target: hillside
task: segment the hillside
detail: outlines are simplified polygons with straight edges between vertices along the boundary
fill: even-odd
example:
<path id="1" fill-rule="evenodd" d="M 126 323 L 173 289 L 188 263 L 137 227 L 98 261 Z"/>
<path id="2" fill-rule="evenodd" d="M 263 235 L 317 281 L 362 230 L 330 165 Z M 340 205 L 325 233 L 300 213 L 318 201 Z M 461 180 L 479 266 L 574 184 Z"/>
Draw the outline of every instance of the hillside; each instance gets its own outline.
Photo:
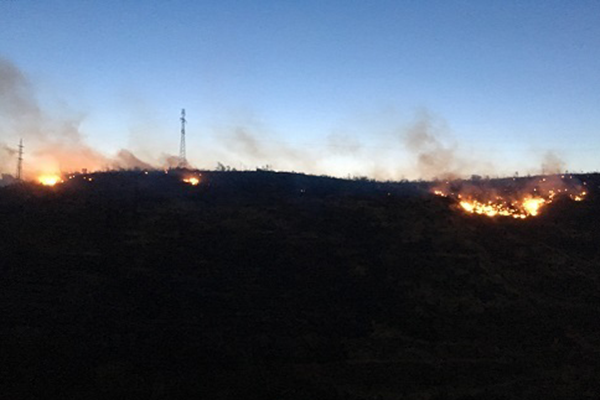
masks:
<path id="1" fill-rule="evenodd" d="M 291 399 L 546 399 L 595 398 L 600 391 L 600 332 L 597 319 L 600 312 L 600 201 L 593 193 L 600 185 L 600 175 L 583 176 L 592 192 L 584 202 L 556 201 L 541 216 L 524 220 L 482 218 L 457 212 L 449 199 L 430 195 L 425 183 L 381 183 L 268 172 L 203 172 L 198 187 L 180 182 L 186 171 L 170 172 L 103 172 L 74 178 L 52 189 L 29 184 L 0 187 L 0 316 L 0 399 Z"/>

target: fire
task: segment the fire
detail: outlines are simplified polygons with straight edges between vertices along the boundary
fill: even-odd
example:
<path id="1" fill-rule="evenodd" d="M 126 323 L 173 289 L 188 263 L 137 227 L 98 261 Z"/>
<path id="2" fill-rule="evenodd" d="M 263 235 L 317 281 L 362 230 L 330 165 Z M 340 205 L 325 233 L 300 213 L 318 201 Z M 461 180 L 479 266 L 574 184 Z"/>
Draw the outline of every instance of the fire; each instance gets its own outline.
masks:
<path id="1" fill-rule="evenodd" d="M 38 182 L 43 185 L 46 186 L 54 186 L 59 183 L 63 182 L 62 178 L 58 175 L 54 174 L 46 174 L 38 177 Z"/>
<path id="2" fill-rule="evenodd" d="M 190 177 L 188 178 L 184 178 L 183 181 L 184 182 L 189 184 L 193 186 L 195 186 L 199 184 L 200 182 L 199 178 L 195 177 Z"/>
<path id="3" fill-rule="evenodd" d="M 543 178 L 536 183 L 536 187 L 528 186 L 530 189 L 501 186 L 486 190 L 482 187 L 467 184 L 469 190 L 460 190 L 455 187 L 451 190 L 434 189 L 433 193 L 438 196 L 450 198 L 456 201 L 461 209 L 467 213 L 495 217 L 499 216 L 523 219 L 540 215 L 542 209 L 549 204 L 558 196 L 567 196 L 573 201 L 583 201 L 588 193 L 580 187 L 567 187 L 559 182 L 560 189 L 550 188 L 547 184 L 547 179 Z"/>
<path id="4" fill-rule="evenodd" d="M 501 216 L 512 217 L 518 219 L 523 219 L 532 216 L 537 216 L 541 207 L 548 202 L 544 198 L 538 198 L 530 197 L 515 201 L 508 202 L 503 199 L 497 199 L 494 201 L 482 202 L 472 198 L 460 201 L 459 205 L 468 213 L 483 215 L 490 217 Z"/>
<path id="5" fill-rule="evenodd" d="M 501 216 L 512 217 L 518 219 L 522 219 L 539 215 L 540 209 L 552 200 L 540 197 L 526 196 L 519 200 L 508 201 L 498 195 L 494 200 L 490 200 L 485 202 L 469 197 L 465 200 L 461 200 L 459 203 L 463 210 L 469 213 L 484 215 L 490 217 Z"/>
<path id="6" fill-rule="evenodd" d="M 539 212 L 539 210 L 547 201 L 546 199 L 537 197 L 539 198 L 525 198 L 522 203 L 522 206 L 526 213 L 532 216 L 537 216 Z"/>
<path id="7" fill-rule="evenodd" d="M 575 201 L 583 201 L 585 196 L 588 194 L 586 193 L 588 192 L 584 191 L 579 194 L 571 195 L 570 194 L 571 199 Z"/>

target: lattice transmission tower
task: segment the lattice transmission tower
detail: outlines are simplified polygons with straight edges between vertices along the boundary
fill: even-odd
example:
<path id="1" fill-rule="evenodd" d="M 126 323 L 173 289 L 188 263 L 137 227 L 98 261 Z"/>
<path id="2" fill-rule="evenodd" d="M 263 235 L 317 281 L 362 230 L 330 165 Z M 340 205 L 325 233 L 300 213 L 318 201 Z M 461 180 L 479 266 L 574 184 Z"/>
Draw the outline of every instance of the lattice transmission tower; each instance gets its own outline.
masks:
<path id="1" fill-rule="evenodd" d="M 181 119 L 181 135 L 180 142 L 179 163 L 179 167 L 183 168 L 187 166 L 185 135 L 186 137 L 185 129 L 186 121 L 187 123 L 185 116 L 186 116 L 185 109 L 182 109 L 181 114 L 180 121 Z"/>
<path id="2" fill-rule="evenodd" d="M 23 139 L 20 139 L 19 145 L 18 148 L 18 159 L 17 168 L 16 179 L 19 181 L 23 180 L 22 179 L 22 174 L 23 154 L 23 150 L 24 148 L 23 143 Z"/>

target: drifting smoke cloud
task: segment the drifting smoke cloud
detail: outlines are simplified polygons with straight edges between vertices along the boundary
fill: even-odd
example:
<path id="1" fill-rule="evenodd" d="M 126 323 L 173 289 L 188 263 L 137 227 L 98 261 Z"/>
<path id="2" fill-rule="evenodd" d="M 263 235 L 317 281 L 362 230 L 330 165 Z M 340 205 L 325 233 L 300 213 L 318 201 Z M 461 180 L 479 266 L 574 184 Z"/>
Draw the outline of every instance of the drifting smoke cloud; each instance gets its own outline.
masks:
<path id="1" fill-rule="evenodd" d="M 33 95 L 31 85 L 19 69 L 7 60 L 0 58 L 0 114 L 3 118 L 10 117 L 10 122 L 15 125 L 23 125 L 25 121 L 38 120 L 41 114 L 39 108 L 33 99 Z"/>
<path id="2" fill-rule="evenodd" d="M 245 161 L 254 166 L 267 166 L 279 170 L 290 170 L 315 171 L 315 165 L 314 154 L 294 148 L 286 144 L 269 138 L 265 128 L 254 121 L 250 121 L 249 123 L 236 126 L 224 132 L 224 143 L 228 153 L 233 154 L 236 159 Z"/>
<path id="3" fill-rule="evenodd" d="M 343 134 L 336 133 L 338 134 L 332 134 L 327 137 L 327 147 L 331 153 L 345 156 L 348 155 L 356 155 L 361 151 L 362 147 L 360 141 L 356 138 L 349 135 Z"/>
<path id="4" fill-rule="evenodd" d="M 0 171 L 4 170 L 9 167 L 8 165 L 8 161 L 14 159 L 16 159 L 17 153 L 18 153 L 16 149 L 10 147 L 4 144 L 0 144 Z"/>
<path id="5" fill-rule="evenodd" d="M 6 145 L 2 145 L 2 149 L 1 147 L 3 153 L 8 156 L 15 156 L 18 152 L 17 150 Z"/>
<path id="6" fill-rule="evenodd" d="M 463 175 L 467 164 L 465 157 L 458 157 L 456 147 L 444 144 L 439 137 L 444 129 L 443 125 L 433 119 L 429 114 L 423 113 L 411 127 L 409 127 L 404 136 L 404 142 L 408 151 L 415 157 L 417 173 L 421 178 L 430 179 L 435 177 L 443 179 L 451 179 Z"/>
<path id="7" fill-rule="evenodd" d="M 166 154 L 162 154 L 160 164 L 166 168 L 175 168 L 180 167 L 191 168 L 195 168 L 187 163 L 183 167 L 181 164 L 181 159 L 177 156 L 170 155 Z"/>
<path id="8" fill-rule="evenodd" d="M 366 174 L 379 179 L 396 179 L 401 176 L 425 179 L 449 179 L 477 174 L 498 174 L 489 161 L 462 154 L 454 143 L 448 140 L 447 128 L 443 122 L 425 112 L 420 114 L 412 125 L 401 131 L 403 148 L 394 148 L 392 139 L 370 131 L 370 126 L 363 129 L 373 139 L 383 141 L 377 150 L 363 145 L 360 140 L 343 130 L 327 136 L 324 143 L 313 144 L 312 148 L 296 147 L 271 139 L 273 135 L 259 122 L 251 118 L 240 123 L 217 129 L 219 138 L 214 147 L 201 149 L 204 163 L 222 161 L 230 163 L 235 167 L 262 167 L 268 165 L 277 170 L 293 170 L 314 173 L 333 173 L 339 176 L 346 176 L 350 173 L 362 175 Z M 21 137 L 25 141 L 25 173 L 30 179 L 32 173 L 43 172 L 75 171 L 85 168 L 92 170 L 115 169 L 148 169 L 160 167 L 178 167 L 179 157 L 163 153 L 156 162 L 149 163 L 128 150 L 122 150 L 113 156 L 102 154 L 87 145 L 80 128 L 82 121 L 81 116 L 50 117 L 37 101 L 35 88 L 23 73 L 8 60 L 0 58 L 0 172 L 15 172 L 17 153 L 15 148 Z M 548 152 L 544 157 L 542 168 L 544 173 L 555 173 L 564 170 L 565 163 L 554 153 Z M 412 166 L 398 167 L 407 160 L 412 161 Z"/>
<path id="9" fill-rule="evenodd" d="M 345 169 L 340 175 L 356 174 L 361 176 L 366 174 L 377 179 L 397 179 L 405 174 L 424 179 L 450 179 L 469 176 L 474 173 L 483 173 L 490 174 L 494 169 L 490 162 L 463 155 L 456 145 L 446 139 L 448 129 L 442 120 L 424 112 L 419 114 L 413 124 L 400 131 L 403 148 L 395 148 L 388 138 L 381 135 L 380 140 L 388 139 L 381 146 L 374 148 L 363 146 L 359 139 L 343 132 L 336 132 L 326 136 L 326 142 L 318 146 L 320 150 L 315 150 L 316 145 L 301 151 L 280 142 L 269 140 L 269 132 L 261 124 L 251 120 L 244 124 L 224 129 L 220 133 L 229 154 L 254 166 L 270 165 L 276 169 L 288 170 L 300 168 L 303 172 L 320 173 L 330 173 L 335 163 L 341 163 Z M 393 154 L 403 154 L 413 161 L 412 169 L 399 169 L 397 164 L 384 163 Z"/>
<path id="10" fill-rule="evenodd" d="M 544 155 L 542 163 L 542 174 L 559 174 L 560 172 L 565 170 L 565 162 L 555 153 L 551 151 L 547 151 Z"/>
<path id="11" fill-rule="evenodd" d="M 427 113 L 421 113 L 413 124 L 405 132 L 403 139 L 410 156 L 414 159 L 414 165 L 418 176 L 425 179 L 439 179 L 450 180 L 456 178 L 465 178 L 471 176 L 487 175 L 497 176 L 507 174 L 507 170 L 501 171 L 483 156 L 475 151 L 467 155 L 460 151 L 456 144 L 448 144 L 442 140 L 447 129 L 444 124 Z M 548 150 L 542 157 L 541 174 L 557 174 L 565 170 L 566 163 L 555 153 Z M 539 171 L 539 167 L 534 170 Z"/>
<path id="12" fill-rule="evenodd" d="M 111 165 L 113 169 L 152 169 L 153 166 L 141 160 L 137 157 L 131 152 L 123 149 L 118 152 Z"/>
<path id="13" fill-rule="evenodd" d="M 85 139 L 80 129 L 81 117 L 65 117 L 61 118 L 51 117 L 45 113 L 37 100 L 35 88 L 23 73 L 10 61 L 0 58 L 0 138 L 11 143 L 17 143 L 21 137 L 24 141 L 26 160 L 25 169 L 26 173 L 72 171 L 83 169 L 98 170 L 113 168 L 124 169 L 139 168 L 150 169 L 151 165 L 141 160 L 127 150 L 121 150 L 112 158 L 93 149 L 85 143 Z M 4 143 L 0 143 L 0 168 L 4 171 L 16 170 L 16 150 Z"/>
<path id="14" fill-rule="evenodd" d="M 266 151 L 260 146 L 257 139 L 252 135 L 249 132 L 246 128 L 241 127 L 237 127 L 234 132 L 233 139 L 231 143 L 234 149 L 243 153 L 251 157 L 259 160 L 261 159 L 265 159 L 267 155 Z"/>

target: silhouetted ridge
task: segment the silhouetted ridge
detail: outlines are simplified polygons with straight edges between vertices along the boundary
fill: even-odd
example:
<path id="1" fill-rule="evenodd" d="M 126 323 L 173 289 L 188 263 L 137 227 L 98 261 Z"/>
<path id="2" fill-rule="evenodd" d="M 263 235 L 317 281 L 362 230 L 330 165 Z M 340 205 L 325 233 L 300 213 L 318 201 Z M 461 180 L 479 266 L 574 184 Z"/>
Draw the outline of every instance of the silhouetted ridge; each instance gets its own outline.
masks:
<path id="1" fill-rule="evenodd" d="M 0 188 L 0 311 L 1 394 L 8 399 L 65 398 L 190 399 L 419 399 L 592 398 L 600 391 L 597 316 L 600 309 L 600 205 L 593 193 L 600 185 L 599 175 L 580 176 L 590 188 L 590 198 L 578 203 L 558 201 L 540 217 L 524 220 L 477 218 L 455 211 L 449 199 L 430 195 L 426 183 L 385 183 L 270 172 L 171 171 L 124 171 L 78 175 L 53 188 L 24 183 Z M 197 187 L 181 181 L 186 175 L 201 173 Z"/>

